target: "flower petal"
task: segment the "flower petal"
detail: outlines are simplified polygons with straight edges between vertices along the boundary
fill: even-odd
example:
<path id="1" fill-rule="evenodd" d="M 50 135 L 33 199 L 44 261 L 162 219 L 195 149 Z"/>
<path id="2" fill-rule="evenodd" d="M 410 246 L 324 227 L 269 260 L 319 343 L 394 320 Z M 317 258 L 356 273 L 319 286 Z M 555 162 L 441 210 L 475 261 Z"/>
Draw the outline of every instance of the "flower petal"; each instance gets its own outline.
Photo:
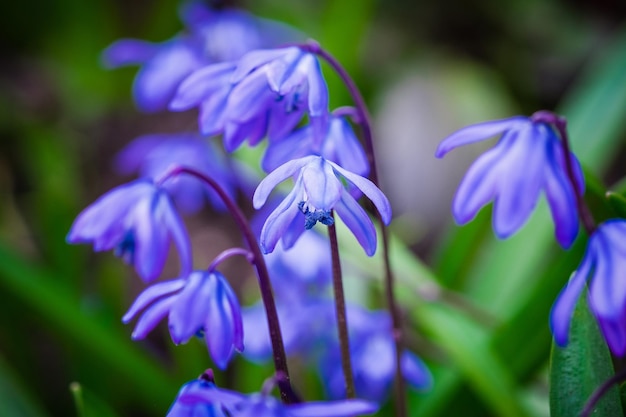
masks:
<path id="1" fill-rule="evenodd" d="M 431 388 L 433 383 L 433 379 L 432 375 L 427 367 L 424 363 L 418 356 L 407 350 L 402 353 L 401 360 L 401 365 L 402 375 L 413 388 L 421 390 L 427 390 Z"/>
<path id="2" fill-rule="evenodd" d="M 329 164 L 321 157 L 302 167 L 301 176 L 307 200 L 306 202 L 315 208 L 328 211 L 332 209 L 336 203 L 341 197 L 344 188 L 340 180 L 336 177 L 331 165 Z"/>
<path id="3" fill-rule="evenodd" d="M 375 403 L 363 400 L 354 399 L 344 400 L 328 402 L 310 402 L 292 405 L 288 406 L 290 416 L 297 417 L 349 417 L 359 415 L 370 414 L 374 413 L 378 410 L 379 406 Z"/>
<path id="4" fill-rule="evenodd" d="M 457 131 L 442 141 L 436 150 L 435 157 L 440 158 L 453 149 L 460 146 L 484 140 L 494 136 L 502 132 L 519 129 L 525 124 L 531 123 L 528 118 L 520 116 L 510 118 L 480 123 L 468 126 Z"/>
<path id="5" fill-rule="evenodd" d="M 285 233 L 285 232 L 297 215 L 301 213 L 297 205 L 301 198 L 301 180 L 296 182 L 294 188 L 267 218 L 261 231 L 260 240 L 260 245 L 264 255 L 273 251 L 278 241 Z"/>
<path id="6" fill-rule="evenodd" d="M 185 288 L 177 295 L 176 302 L 171 308 L 169 316 L 169 328 L 172 341 L 176 344 L 185 343 L 200 330 L 203 328 L 210 308 L 209 303 L 210 299 L 214 296 L 211 286 L 207 283 L 207 272 L 203 271 L 194 271 L 188 276 Z"/>
<path id="7" fill-rule="evenodd" d="M 223 90 L 230 91 L 230 85 L 228 81 L 235 67 L 234 63 L 219 63 L 206 66 L 190 74 L 179 86 L 172 100 L 169 104 L 169 109 L 176 111 L 186 110 L 198 105 L 203 101 L 209 99 L 213 95 Z"/>
<path id="8" fill-rule="evenodd" d="M 158 300 L 153 304 L 142 314 L 138 320 L 131 336 L 133 340 L 140 340 L 146 337 L 149 332 L 163 319 L 176 301 L 176 297 L 169 297 Z"/>
<path id="9" fill-rule="evenodd" d="M 335 210 L 342 220 L 350 230 L 364 250 L 367 255 L 371 256 L 376 252 L 377 242 L 375 227 L 367 214 L 364 210 L 349 193 L 344 190 L 340 200 L 335 206 Z"/>
<path id="10" fill-rule="evenodd" d="M 102 60 L 105 66 L 109 68 L 115 68 L 130 65 L 140 65 L 153 57 L 159 51 L 159 45 L 146 41 L 135 39 L 120 39 L 108 46 L 102 53 Z"/>
<path id="11" fill-rule="evenodd" d="M 280 183 L 297 172 L 303 167 L 318 157 L 316 156 L 309 156 L 290 161 L 280 166 L 269 174 L 260 182 L 255 191 L 253 197 L 253 205 L 256 210 L 263 206 L 272 190 Z"/>
<path id="12" fill-rule="evenodd" d="M 238 83 L 251 72 L 255 69 L 286 54 L 285 48 L 280 49 L 272 49 L 251 51 L 245 55 L 240 59 L 236 69 L 231 78 L 231 83 Z"/>
<path id="13" fill-rule="evenodd" d="M 152 285 L 140 293 L 122 319 L 122 323 L 127 323 L 140 311 L 160 298 L 166 295 L 177 291 L 181 289 L 185 286 L 186 281 L 182 279 L 177 279 L 159 283 Z"/>

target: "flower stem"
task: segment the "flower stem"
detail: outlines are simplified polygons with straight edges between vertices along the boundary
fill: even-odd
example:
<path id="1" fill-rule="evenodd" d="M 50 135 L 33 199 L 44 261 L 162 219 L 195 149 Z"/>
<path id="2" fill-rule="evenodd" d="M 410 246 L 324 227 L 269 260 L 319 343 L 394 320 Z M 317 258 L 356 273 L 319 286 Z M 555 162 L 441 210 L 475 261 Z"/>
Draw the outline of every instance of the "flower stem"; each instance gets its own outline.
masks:
<path id="1" fill-rule="evenodd" d="M 565 118 L 557 115 L 549 111 L 543 110 L 534 113 L 531 117 L 532 121 L 547 123 L 555 126 L 559 134 L 564 154 L 566 169 L 566 173 L 576 197 L 577 210 L 580 219 L 588 235 L 592 235 L 596 228 L 595 221 L 591 212 L 584 199 L 584 190 L 579 189 L 578 182 L 575 175 L 573 159 L 566 126 L 567 123 Z"/>
<path id="2" fill-rule="evenodd" d="M 403 341 L 402 321 L 393 291 L 394 285 L 394 278 L 390 264 L 388 232 L 382 220 L 380 213 L 376 210 L 377 217 L 381 226 L 381 231 L 383 247 L 383 260 L 385 267 L 385 292 L 387 304 L 392 320 L 393 333 L 395 344 L 396 368 L 395 372 L 396 412 L 396 417 L 407 417 L 404 381 L 400 365 L 404 342 Z M 334 57 L 315 42 L 310 41 L 301 47 L 322 58 L 327 62 L 343 81 L 354 103 L 361 128 L 365 146 L 365 150 L 370 166 L 370 179 L 379 188 L 379 183 L 370 115 L 364 99 L 355 83 L 345 69 Z"/>
<path id="3" fill-rule="evenodd" d="M 210 272 L 214 271 L 219 265 L 227 259 L 231 257 L 239 255 L 244 256 L 252 265 L 254 261 L 254 254 L 248 250 L 241 248 L 230 248 L 222 252 L 217 256 L 215 258 L 208 267 L 207 270 Z"/>
<path id="4" fill-rule="evenodd" d="M 626 369 L 624 369 L 607 380 L 599 387 L 597 388 L 588 400 L 579 416 L 581 417 L 587 417 L 591 415 L 598 401 L 615 385 L 626 380 Z"/>
<path id="5" fill-rule="evenodd" d="M 328 228 L 332 262 L 333 285 L 337 322 L 340 346 L 342 365 L 346 388 L 346 398 L 355 398 L 355 391 L 351 361 L 347 321 L 345 298 L 343 287 L 342 275 L 337 236 L 334 222 Z M 331 216 L 334 220 L 334 214 L 331 210 Z"/>
<path id="6" fill-rule="evenodd" d="M 285 351 L 272 287 L 266 265 L 256 239 L 245 216 L 238 206 L 215 180 L 204 174 L 191 168 L 179 166 L 170 170 L 156 182 L 160 184 L 172 177 L 182 174 L 189 174 L 206 183 L 218 194 L 228 209 L 239 228 L 253 256 L 252 262 L 256 270 L 261 294 L 266 313 L 272 346 L 275 371 L 285 376 L 278 383 L 282 401 L 289 404 L 299 402 L 299 399 L 291 387 Z"/>

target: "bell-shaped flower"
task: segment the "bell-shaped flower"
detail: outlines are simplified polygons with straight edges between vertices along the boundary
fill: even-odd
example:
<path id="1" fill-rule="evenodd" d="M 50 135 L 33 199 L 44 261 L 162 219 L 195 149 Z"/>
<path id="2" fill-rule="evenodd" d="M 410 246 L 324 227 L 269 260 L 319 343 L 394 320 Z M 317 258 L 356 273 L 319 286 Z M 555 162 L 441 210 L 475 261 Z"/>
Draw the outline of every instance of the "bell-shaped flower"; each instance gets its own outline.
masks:
<path id="1" fill-rule="evenodd" d="M 262 166 L 266 172 L 270 172 L 290 160 L 311 155 L 318 155 L 337 164 L 345 169 L 365 177 L 369 172 L 370 167 L 367 157 L 350 124 L 344 117 L 331 115 L 328 121 L 324 135 L 317 135 L 313 126 L 309 124 L 294 131 L 286 137 L 280 140 L 270 142 L 263 159 Z"/>
<path id="2" fill-rule="evenodd" d="M 297 33 L 280 24 L 258 19 L 243 11 L 226 8 L 210 10 L 198 2 L 194 2 L 182 9 L 182 18 L 188 30 L 171 39 L 161 43 L 154 43 L 133 39 L 122 39 L 115 42 L 103 52 L 103 61 L 106 66 L 113 68 L 129 65 L 142 65 L 133 83 L 133 95 L 139 109 L 148 112 L 154 112 L 166 109 L 180 83 L 195 70 L 211 63 L 235 60 L 251 50 L 276 46 L 287 41 L 293 41 Z"/>
<path id="3" fill-rule="evenodd" d="M 235 193 L 235 177 L 223 152 L 212 142 L 192 133 L 180 133 L 176 134 L 157 134 L 141 136 L 133 141 L 117 154 L 115 161 L 115 169 L 124 174 L 129 174 L 137 172 L 143 177 L 155 180 L 161 177 L 169 170 L 176 166 L 182 166 L 190 168 L 207 175 L 216 180 L 225 191 L 234 199 Z M 189 213 L 195 212 L 201 208 L 208 199 L 214 207 L 220 210 L 224 210 L 225 206 L 215 191 L 202 182 L 193 177 L 185 175 L 178 175 L 170 178 L 161 186 L 166 189 L 178 207 L 183 211 Z"/>
<path id="4" fill-rule="evenodd" d="M 457 223 L 464 224 L 472 220 L 480 209 L 493 200 L 494 204 L 493 225 L 496 235 L 501 238 L 507 238 L 524 225 L 537 203 L 541 191 L 545 192 L 555 226 L 556 240 L 565 248 L 569 248 L 577 235 L 579 226 L 576 193 L 584 193 L 584 179 L 580 165 L 573 154 L 567 155 L 571 160 L 577 188 L 575 190 L 567 174 L 565 155 L 559 139 L 551 125 L 520 116 L 468 126 L 452 134 L 441 143 L 436 152 L 436 157 L 442 157 L 451 150 L 459 146 L 487 139 L 501 133 L 501 137 L 495 146 L 477 159 L 469 169 L 461 183 L 454 198 L 452 212 Z"/>
<path id="5" fill-rule="evenodd" d="M 141 179 L 115 188 L 102 196 L 80 213 L 74 222 L 67 236 L 68 243 L 92 243 L 95 251 L 115 250 L 115 254 L 134 266 L 140 277 L 147 282 L 157 279 L 165 264 L 171 240 L 174 242 L 179 252 L 182 274 L 188 273 L 191 269 L 191 250 L 188 234 L 166 191 L 149 180 Z"/>
<path id="6" fill-rule="evenodd" d="M 186 277 L 154 284 L 139 295 L 122 320 L 126 324 L 142 311 L 132 334 L 133 339 L 143 339 L 167 315 L 171 338 L 175 344 L 186 343 L 193 335 L 203 335 L 212 358 L 220 369 L 224 369 L 232 357 L 235 351 L 243 351 L 243 329 L 240 306 L 236 296 L 223 275 L 216 271 L 194 271 Z"/>
<path id="7" fill-rule="evenodd" d="M 296 177 L 293 189 L 268 217 L 261 232 L 260 244 L 264 253 L 272 252 L 278 242 L 286 233 L 288 228 L 298 215 L 304 215 L 303 222 L 306 228 L 310 230 L 318 221 L 328 226 L 334 223 L 331 210 L 335 211 L 354 235 L 369 257 L 375 253 L 377 241 L 374 225 L 365 211 L 357 202 L 343 183 L 357 188 L 370 199 L 378 210 L 385 225 L 391 221 L 391 210 L 389 202 L 382 192 L 369 180 L 351 172 L 319 156 L 309 156 L 287 162 L 270 173 L 258 186 L 253 197 L 253 205 L 257 209 L 264 205 L 271 191 L 281 182 L 292 176 Z"/>
<path id="8" fill-rule="evenodd" d="M 578 299 L 588 281 L 588 306 L 595 317 L 611 351 L 615 355 L 620 357 L 626 355 L 626 326 L 624 319 L 626 312 L 626 287 L 623 274 L 626 269 L 626 221 L 621 219 L 614 219 L 601 224 L 591 236 L 582 262 L 558 297 L 552 309 L 550 320 L 551 327 L 556 343 L 561 346 L 567 346 L 570 323 Z"/>
<path id="9" fill-rule="evenodd" d="M 277 399 L 266 393 L 256 393 L 245 395 L 238 392 L 225 389 L 209 387 L 203 389 L 199 387 L 195 387 L 181 394 L 178 401 L 183 404 L 189 404 L 193 405 L 201 403 L 210 404 L 219 404 L 228 412 L 230 417 L 348 417 L 372 414 L 378 410 L 378 405 L 372 402 L 357 399 L 321 402 L 304 402 L 293 404 L 284 404 Z"/>
<path id="10" fill-rule="evenodd" d="M 385 311 L 371 311 L 353 304 L 348 306 L 347 310 L 350 339 L 351 361 L 357 397 L 382 402 L 388 398 L 395 376 L 396 364 L 395 347 L 389 313 Z M 340 349 L 336 340 L 333 344 L 329 344 L 322 356 L 320 367 L 322 381 L 329 397 L 335 399 L 345 397 L 345 383 L 341 368 L 335 365 L 341 361 Z M 432 385 L 432 375 L 421 359 L 410 351 L 406 350 L 401 355 L 401 374 L 410 386 L 417 390 L 428 390 Z"/>

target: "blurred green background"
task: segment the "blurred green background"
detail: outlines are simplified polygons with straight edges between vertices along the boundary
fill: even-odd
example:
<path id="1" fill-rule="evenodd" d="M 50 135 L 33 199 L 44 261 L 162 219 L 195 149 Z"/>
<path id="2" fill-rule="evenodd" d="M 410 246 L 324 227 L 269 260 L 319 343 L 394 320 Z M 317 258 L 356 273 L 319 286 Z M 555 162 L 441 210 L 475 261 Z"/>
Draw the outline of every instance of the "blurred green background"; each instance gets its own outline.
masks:
<path id="1" fill-rule="evenodd" d="M 469 160 L 434 161 L 433 152 L 439 140 L 464 124 L 553 108 L 568 117 L 574 148 L 591 174 L 598 177 L 598 213 L 602 212 L 602 184 L 615 184 L 624 174 L 623 158 L 626 117 L 626 4 L 618 0 L 509 0 L 436 1 L 376 0 L 259 0 L 234 2 L 261 16 L 288 22 L 313 37 L 340 60 L 356 80 L 372 107 L 381 159 L 383 187 L 397 208 L 395 259 L 402 285 L 423 295 L 435 284 L 449 289 L 455 296 L 435 302 L 403 300 L 416 337 L 412 344 L 432 367 L 436 384 L 431 393 L 411 393 L 411 415 L 430 416 L 547 416 L 547 365 L 551 340 L 547 324 L 549 307 L 585 248 L 583 238 L 565 255 L 552 242 L 546 207 L 541 206 L 529 225 L 516 238 L 500 243 L 491 237 L 488 213 L 482 213 L 472 225 L 459 229 L 451 225 L 449 207 L 453 190 Z M 104 47 L 122 36 L 162 41 L 179 32 L 178 1 L 35 0 L 28 2 L 4 2 L 0 8 L 0 291 L 0 416 L 73 416 L 77 413 L 69 385 L 79 381 L 88 416 L 163 416 L 181 384 L 212 365 L 200 343 L 173 348 L 164 327 L 141 344 L 130 341 L 131 326 L 123 326 L 119 319 L 141 287 L 133 272 L 110 254 L 93 254 L 88 247 L 67 246 L 64 238 L 75 216 L 103 192 L 126 180 L 111 173 L 111 160 L 115 152 L 139 134 L 193 129 L 194 115 L 142 115 L 134 107 L 129 92 L 136 69 L 103 70 L 98 57 Z M 228 243 L 230 227 L 221 217 L 208 213 L 194 217 L 196 252 L 216 252 Z M 240 360 L 223 379 L 242 389 L 255 390 L 268 372 Z M 333 106 L 349 103 L 345 92 L 335 77 L 328 75 Z M 415 252 L 424 258 L 428 267 L 413 258 Z M 479 312 L 468 315 L 467 305 Z M 207 236 L 219 237 L 217 246 Z"/>

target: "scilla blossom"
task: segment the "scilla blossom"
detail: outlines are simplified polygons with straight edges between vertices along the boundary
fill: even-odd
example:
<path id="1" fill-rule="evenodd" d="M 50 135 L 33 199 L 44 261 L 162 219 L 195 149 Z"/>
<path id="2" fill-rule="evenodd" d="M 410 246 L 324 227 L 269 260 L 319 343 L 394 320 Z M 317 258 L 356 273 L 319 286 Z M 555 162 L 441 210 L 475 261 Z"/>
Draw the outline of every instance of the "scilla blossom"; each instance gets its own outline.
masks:
<path id="1" fill-rule="evenodd" d="M 456 147 L 487 139 L 502 132 L 502 136 L 495 146 L 477 159 L 469 169 L 461 183 L 454 198 L 452 212 L 457 223 L 464 224 L 473 219 L 481 208 L 493 200 L 494 204 L 493 225 L 496 235 L 501 238 L 509 237 L 524 225 L 537 203 L 540 192 L 544 191 L 552 213 L 557 241 L 565 248 L 569 248 L 577 235 L 579 227 L 575 193 L 582 193 L 584 189 L 584 179 L 580 165 L 573 154 L 568 155 L 572 162 L 578 190 L 574 189 L 567 175 L 565 155 L 558 137 L 550 125 L 520 116 L 468 126 L 456 132 L 444 140 L 437 149 L 436 156 L 440 158 Z"/>
<path id="2" fill-rule="evenodd" d="M 243 327 L 240 306 L 235 294 L 222 274 L 216 271 L 194 271 L 186 277 L 174 280 L 157 283 L 146 289 L 139 295 L 122 320 L 126 324 L 143 310 L 132 334 L 133 339 L 142 339 L 167 315 L 171 339 L 177 344 L 186 343 L 192 336 L 203 334 L 211 356 L 219 368 L 225 369 L 234 352 L 243 350 Z"/>
<path id="3" fill-rule="evenodd" d="M 577 301 L 586 283 L 589 282 L 588 302 L 590 310 L 597 320 L 603 334 L 612 353 L 617 356 L 624 356 L 626 352 L 626 325 L 624 321 L 626 310 L 626 283 L 624 273 L 626 269 L 626 220 L 609 220 L 599 226 L 590 238 L 583 260 L 572 276 L 568 284 L 562 291 L 554 305 L 551 314 L 550 322 L 556 343 L 561 346 L 565 346 L 568 341 L 569 327 Z"/>
<path id="4" fill-rule="evenodd" d="M 336 164 L 319 156 L 309 156 L 290 161 L 282 165 L 268 175 L 258 186 L 253 197 L 253 205 L 257 209 L 264 205 L 271 191 L 281 182 L 292 176 L 296 176 L 294 188 L 268 217 L 261 232 L 260 243 L 264 253 L 273 252 L 278 240 L 290 232 L 289 228 L 299 215 L 305 216 L 301 220 L 309 230 L 318 222 L 330 226 L 334 221 L 330 211 L 335 210 L 354 235 L 369 257 L 376 252 L 376 232 L 373 224 L 368 215 L 346 188 L 342 180 L 346 181 L 365 194 L 374 204 L 380 213 L 384 223 L 388 224 L 391 220 L 391 208 L 389 202 L 382 192 L 369 180 L 340 167 Z"/>
<path id="5" fill-rule="evenodd" d="M 134 266 L 140 277 L 147 282 L 154 280 L 160 275 L 165 264 L 172 239 L 178 249 L 183 275 L 191 271 L 191 251 L 189 238 L 183 223 L 166 191 L 149 180 L 141 179 L 115 188 L 102 196 L 80 213 L 74 222 L 67 237 L 68 243 L 92 243 L 95 251 L 115 250 L 115 254 Z"/>

